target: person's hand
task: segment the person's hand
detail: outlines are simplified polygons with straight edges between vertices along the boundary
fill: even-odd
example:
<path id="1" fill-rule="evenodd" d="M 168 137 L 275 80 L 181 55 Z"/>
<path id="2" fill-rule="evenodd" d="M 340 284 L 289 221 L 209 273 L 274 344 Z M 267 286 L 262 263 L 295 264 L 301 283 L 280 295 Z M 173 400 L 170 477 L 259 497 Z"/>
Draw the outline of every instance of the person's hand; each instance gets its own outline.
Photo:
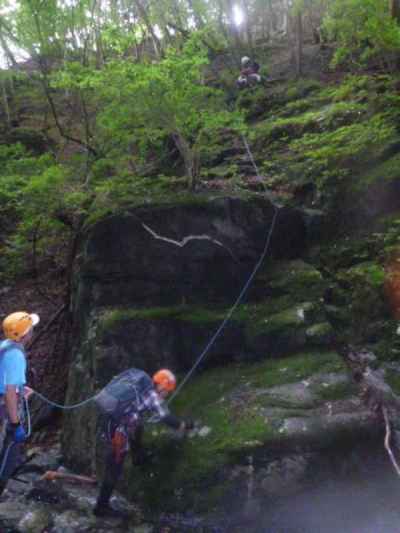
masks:
<path id="1" fill-rule="evenodd" d="M 189 431 L 193 430 L 195 426 L 195 422 L 191 419 L 186 419 L 184 423 L 185 427 L 185 431 Z"/>
<path id="2" fill-rule="evenodd" d="M 14 443 L 20 443 L 24 442 L 27 438 L 27 434 L 24 428 L 20 423 L 15 423 L 17 424 L 10 424 L 9 430 L 8 430 L 12 439 Z"/>

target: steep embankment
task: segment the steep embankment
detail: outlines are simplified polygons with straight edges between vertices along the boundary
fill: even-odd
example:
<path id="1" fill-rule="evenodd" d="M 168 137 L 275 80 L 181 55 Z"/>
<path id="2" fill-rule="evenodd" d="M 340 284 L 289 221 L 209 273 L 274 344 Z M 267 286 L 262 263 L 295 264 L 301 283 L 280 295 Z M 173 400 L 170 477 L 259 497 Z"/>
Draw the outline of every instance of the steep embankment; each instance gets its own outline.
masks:
<path id="1" fill-rule="evenodd" d="M 273 211 L 263 191 L 266 186 L 277 201 L 292 207 L 280 212 L 269 255 L 250 290 L 208 356 L 200 378 L 196 375 L 173 404 L 177 412 L 193 416 L 200 425 L 187 442 L 175 441 L 158 429 L 149 430 L 149 444 L 155 453 L 154 462 L 140 473 L 128 463 L 124 486 L 132 496 L 151 503 L 151 507 L 209 509 L 214 504 L 222 504 L 228 494 L 239 502 L 249 490 L 249 470 L 252 490 L 267 497 L 302 484 L 320 463 L 320 450 L 349 450 L 348 443 L 370 438 L 380 444 L 382 428 L 371 413 L 362 406 L 339 357 L 328 349 L 333 331 L 347 339 L 371 344 L 383 360 L 397 358 L 396 324 L 389 319 L 389 307 L 384 295 L 385 262 L 397 242 L 398 196 L 394 194 L 400 183 L 396 165 L 399 136 L 395 120 L 399 111 L 395 80 L 385 76 L 348 78 L 343 84 L 324 86 L 312 81 L 243 93 L 239 99 L 253 125 L 249 135 L 261 176 L 254 180 L 245 151 L 238 152 L 228 134 L 208 139 L 208 158 L 204 161 L 203 184 L 207 189 L 240 187 L 260 190 L 244 199 L 195 196 L 193 200 L 137 209 L 100 220 L 88 231 L 77 281 L 75 312 L 80 326 L 70 375 L 68 401 L 77 401 L 102 387 L 112 375 L 129 366 L 140 366 L 149 371 L 166 364 L 182 374 L 190 368 L 229 309 L 260 256 Z M 64 451 L 69 463 L 85 470 L 94 466 L 93 448 L 96 422 L 94 412 L 89 408 L 64 419 Z M 209 236 L 177 247 L 184 238 L 195 235 Z M 391 365 L 392 379 L 395 383 L 396 366 Z M 301 205 L 301 213 L 291 209 Z"/>
<path id="2" fill-rule="evenodd" d="M 278 221 L 267 257 L 243 300 L 207 356 L 205 363 L 170 406 L 179 414 L 194 417 L 199 426 L 186 441 L 175 439 L 158 427 L 150 428 L 146 437 L 155 459 L 140 470 L 127 462 L 123 489 L 135 500 L 147 503 L 152 508 L 205 510 L 238 507 L 244 502 L 272 500 L 279 493 L 303 487 L 318 472 L 331 473 L 322 456 L 336 456 L 336 465 L 352 463 L 350 443 L 362 442 L 383 452 L 381 424 L 363 406 L 340 358 L 330 348 L 332 332 L 370 346 L 379 356 L 379 363 L 394 386 L 398 381 L 399 342 L 389 306 L 397 304 L 394 293 L 397 258 L 399 212 L 398 125 L 399 104 L 396 80 L 387 76 L 361 76 L 326 86 L 314 81 L 275 85 L 241 93 L 236 104 L 245 109 L 250 127 L 248 138 L 261 176 L 257 176 L 241 140 L 226 131 L 208 136 L 199 193 L 187 196 L 167 190 L 165 179 L 162 188 L 163 203 L 151 204 L 124 195 L 122 207 L 116 195 L 104 196 L 94 202 L 95 212 L 84 236 L 74 290 L 75 331 L 67 403 L 78 401 L 97 391 L 116 373 L 130 366 L 140 366 L 150 372 L 161 365 L 169 365 L 182 376 L 191 367 L 230 309 L 262 253 L 274 213 L 270 198 L 279 204 Z M 96 461 L 96 413 L 89 407 L 64 416 L 63 453 L 70 465 L 80 470 L 94 470 Z M 159 182 L 151 177 L 142 196 L 151 198 Z"/>

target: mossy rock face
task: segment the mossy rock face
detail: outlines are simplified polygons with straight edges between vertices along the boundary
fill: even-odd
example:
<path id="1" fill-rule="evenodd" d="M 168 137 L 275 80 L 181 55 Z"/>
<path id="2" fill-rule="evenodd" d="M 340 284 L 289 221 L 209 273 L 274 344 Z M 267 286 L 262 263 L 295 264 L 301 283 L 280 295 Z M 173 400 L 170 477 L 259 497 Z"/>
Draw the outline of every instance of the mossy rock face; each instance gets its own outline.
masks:
<path id="1" fill-rule="evenodd" d="M 122 488 L 153 510 L 162 506 L 179 511 L 194 510 L 206 512 L 220 505 L 227 493 L 236 492 L 236 498 L 240 498 L 243 478 L 239 472 L 248 457 L 252 456 L 255 479 L 262 478 L 262 472 L 275 459 L 296 450 L 324 450 L 357 437 L 362 432 L 373 432 L 373 416 L 363 412 L 361 406 L 351 396 L 354 392 L 350 385 L 348 376 L 343 373 L 343 364 L 335 353 L 300 354 L 296 357 L 250 365 L 239 365 L 206 371 L 185 388 L 170 407 L 182 417 L 189 416 L 196 420 L 197 428 L 185 441 L 174 437 L 160 426 L 149 426 L 146 435 L 146 446 L 154 453 L 152 462 L 139 469 L 127 464 Z M 283 470 L 279 478 L 282 490 L 288 490 L 292 479 L 288 471 Z M 272 489 L 268 484 L 260 485 L 261 493 L 268 494 Z"/>
<path id="2" fill-rule="evenodd" d="M 133 302 L 141 306 L 179 305 L 183 302 L 187 304 L 210 304 L 232 302 L 232 296 L 244 282 L 257 262 L 264 247 L 275 208 L 269 201 L 256 195 L 250 198 L 204 198 L 196 204 L 143 207 L 126 214 L 107 218 L 96 223 L 88 232 L 87 239 L 82 252 L 82 264 L 77 281 L 86 287 L 77 290 L 88 294 L 93 306 L 129 306 Z M 281 208 L 269 249 L 269 256 L 290 258 L 298 255 L 307 239 L 301 212 Z"/>
<path id="3" fill-rule="evenodd" d="M 281 299 L 281 308 L 274 307 L 275 313 L 292 306 L 297 303 L 308 301 L 315 303 L 321 302 L 328 285 L 318 270 L 311 264 L 299 259 L 288 261 L 281 261 L 277 262 L 271 261 L 266 262 L 260 273 L 255 280 L 249 292 L 251 300 L 262 301 L 266 307 L 271 302 L 271 310 L 274 301 L 279 302 Z"/>
<path id="4" fill-rule="evenodd" d="M 368 341 L 377 342 L 381 333 L 381 327 L 379 326 L 379 332 L 374 325 L 380 323 L 383 317 L 387 316 L 388 312 L 388 305 L 385 300 L 384 291 L 383 291 L 385 275 L 383 267 L 377 263 L 370 261 L 366 261 L 358 264 L 350 268 L 338 272 L 338 279 L 348 287 L 347 291 L 349 296 L 350 314 L 351 320 L 349 324 L 355 332 L 358 338 L 363 338 Z"/>
<path id="5" fill-rule="evenodd" d="M 278 354 L 302 348 L 306 343 L 306 319 L 305 314 L 307 310 L 311 310 L 312 304 L 306 302 L 303 306 L 299 305 L 269 316 L 268 315 L 260 320 L 250 323 L 247 328 L 247 331 L 251 346 L 256 351 L 263 347 L 268 354 Z"/>
<path id="6" fill-rule="evenodd" d="M 267 494 L 272 490 L 262 473 L 272 452 L 275 459 L 279 456 L 285 464 L 284 455 L 295 450 L 321 450 L 371 430 L 370 418 L 360 412 L 360 405 L 352 404 L 350 398 L 354 393 L 342 361 L 334 352 L 312 351 L 281 359 L 272 359 L 250 364 L 232 362 L 221 367 L 199 371 L 172 402 L 171 410 L 180 416 L 195 418 L 197 426 L 191 437 L 182 440 L 159 425 L 148 425 L 145 436 L 146 445 L 153 454 L 153 461 L 140 468 L 134 467 L 128 458 L 120 489 L 155 512 L 159 509 L 204 512 L 219 506 L 231 489 L 240 495 L 245 478 L 239 474 L 245 457 L 253 456 L 256 476 L 260 481 L 260 490 Z M 70 387 L 66 403 L 74 403 L 86 398 L 89 390 L 93 394 L 108 382 L 114 374 L 130 366 L 139 366 L 149 369 L 162 363 L 156 358 L 150 359 L 148 354 L 132 351 L 132 341 L 123 337 L 130 329 L 133 336 L 139 324 L 148 323 L 152 328 L 157 321 L 164 324 L 170 320 L 189 330 L 194 325 L 212 325 L 219 312 L 159 308 L 151 310 L 105 310 L 87 319 L 87 340 L 71 366 Z M 65 414 L 63 451 L 69 465 L 84 472 L 93 467 L 99 447 L 93 439 L 96 432 L 96 415 L 92 405 Z M 281 490 L 287 490 L 293 479 L 283 467 L 276 485 Z M 248 313 L 248 307 L 238 311 L 238 324 Z M 169 344 L 163 337 L 163 343 L 157 342 L 160 350 Z M 101 462 L 97 466 L 98 473 L 102 469 Z M 352 415 L 345 414 L 351 408 Z"/>
<path id="7" fill-rule="evenodd" d="M 332 325 L 328 322 L 324 322 L 316 324 L 309 327 L 305 332 L 307 340 L 318 345 L 327 344 L 328 346 L 332 339 L 334 332 Z"/>
<path id="8" fill-rule="evenodd" d="M 273 294 L 290 293 L 296 301 L 317 300 L 322 297 L 327 284 L 323 279 L 321 273 L 313 266 L 301 260 L 294 260 L 296 261 L 284 262 L 275 265 L 268 273 L 268 285 Z"/>

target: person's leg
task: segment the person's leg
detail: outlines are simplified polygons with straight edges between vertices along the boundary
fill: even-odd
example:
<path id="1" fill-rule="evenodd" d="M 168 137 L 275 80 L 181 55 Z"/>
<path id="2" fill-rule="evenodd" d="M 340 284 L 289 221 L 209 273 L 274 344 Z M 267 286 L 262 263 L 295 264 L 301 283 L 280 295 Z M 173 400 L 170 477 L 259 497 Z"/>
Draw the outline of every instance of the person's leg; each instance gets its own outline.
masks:
<path id="1" fill-rule="evenodd" d="M 105 464 L 105 470 L 95 508 L 93 512 L 98 516 L 112 516 L 121 517 L 124 513 L 115 510 L 110 507 L 109 503 L 112 493 L 115 488 L 122 473 L 124 463 L 128 447 L 128 441 L 126 433 L 119 431 L 119 428 L 115 428 L 111 434 L 111 440 L 108 447 Z"/>
<path id="2" fill-rule="evenodd" d="M 240 88 L 246 87 L 248 82 L 247 77 L 243 76 L 240 76 L 237 80 L 237 86 Z"/>
<path id="3" fill-rule="evenodd" d="M 134 431 L 129 434 L 129 438 L 131 458 L 132 464 L 136 466 L 142 466 L 151 462 L 153 457 L 152 452 L 144 448 L 143 442 L 143 438 L 144 428 L 143 424 L 139 423 L 136 427 Z"/>
<path id="4" fill-rule="evenodd" d="M 252 86 L 253 85 L 260 83 L 261 79 L 261 76 L 258 74 L 254 73 L 250 75 L 249 76 L 249 80 Z"/>
<path id="5" fill-rule="evenodd" d="M 9 430 L 9 425 L 6 413 L 2 408 L 4 406 L 0 406 L 0 415 L 3 411 L 3 422 L 0 429 L 0 495 L 2 494 L 6 487 L 9 480 L 17 469 L 21 465 L 24 449 L 24 443 L 15 443 Z M 19 416 L 21 421 L 24 421 L 24 412 L 21 403 L 19 406 Z"/>

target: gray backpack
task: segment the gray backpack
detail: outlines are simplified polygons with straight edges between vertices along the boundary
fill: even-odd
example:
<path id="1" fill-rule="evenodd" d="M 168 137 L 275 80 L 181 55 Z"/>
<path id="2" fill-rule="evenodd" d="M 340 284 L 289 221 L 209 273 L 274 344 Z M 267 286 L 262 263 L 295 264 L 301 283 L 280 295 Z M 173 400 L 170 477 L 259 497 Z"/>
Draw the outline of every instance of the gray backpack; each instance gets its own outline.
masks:
<path id="1" fill-rule="evenodd" d="M 124 414 L 136 411 L 138 407 L 142 402 L 142 396 L 154 387 L 151 378 L 142 370 L 132 368 L 114 377 L 111 382 L 102 389 L 97 395 L 94 400 L 100 411 L 104 415 L 110 416 L 116 420 L 120 419 Z"/>

